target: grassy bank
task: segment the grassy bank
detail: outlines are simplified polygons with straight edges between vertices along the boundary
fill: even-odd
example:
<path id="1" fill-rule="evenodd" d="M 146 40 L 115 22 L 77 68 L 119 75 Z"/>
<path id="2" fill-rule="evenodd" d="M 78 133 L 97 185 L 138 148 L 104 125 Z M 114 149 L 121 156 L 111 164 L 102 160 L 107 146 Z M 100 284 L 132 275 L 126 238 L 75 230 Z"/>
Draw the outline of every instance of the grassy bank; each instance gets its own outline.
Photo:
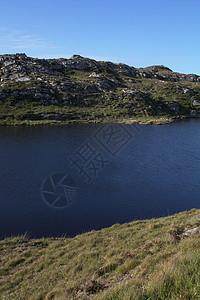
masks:
<path id="1" fill-rule="evenodd" d="M 135 115 L 128 114 L 128 111 L 118 108 L 117 109 L 111 105 L 103 107 L 99 105 L 94 106 L 96 107 L 82 108 L 74 108 L 59 106 L 51 105 L 47 107 L 36 105 L 32 107 L 28 104 L 25 106 L 20 107 L 18 106 L 14 107 L 2 106 L 0 104 L 0 126 L 18 126 L 57 125 L 82 124 L 95 123 L 120 123 L 131 124 L 135 123 L 140 124 L 167 124 L 172 122 L 176 120 L 180 120 L 192 117 L 188 115 L 179 115 L 173 116 L 168 114 L 154 115 L 154 116 L 146 113 L 142 110 Z"/>
<path id="2" fill-rule="evenodd" d="M 130 222 L 122 225 L 116 224 L 109 228 L 98 231 L 93 231 L 71 238 L 55 238 L 32 240 L 25 237 L 6 238 L 0 242 L 0 299 L 103 299 L 200 299 L 200 241 L 198 233 L 185 238 L 180 234 L 188 229 L 200 226 L 200 210 L 194 209 L 193 210 L 162 218 Z"/>
<path id="3" fill-rule="evenodd" d="M 187 119 L 187 117 L 177 118 L 172 118 L 168 116 L 164 116 L 166 117 L 155 118 L 157 117 L 142 118 L 144 117 L 126 118 L 116 118 L 112 118 L 98 119 L 99 118 L 92 120 L 88 121 L 83 119 L 75 120 L 77 119 L 67 121 L 47 120 L 40 120 L 32 121 L 28 120 L 22 121 L 18 121 L 14 120 L 7 123 L 6 121 L 0 122 L 0 126 L 59 126 L 75 124 L 93 124 L 100 123 L 102 124 L 107 123 L 111 123 L 132 124 L 136 124 L 149 125 L 147 124 L 162 125 L 171 123 L 174 121 L 178 120 Z"/>

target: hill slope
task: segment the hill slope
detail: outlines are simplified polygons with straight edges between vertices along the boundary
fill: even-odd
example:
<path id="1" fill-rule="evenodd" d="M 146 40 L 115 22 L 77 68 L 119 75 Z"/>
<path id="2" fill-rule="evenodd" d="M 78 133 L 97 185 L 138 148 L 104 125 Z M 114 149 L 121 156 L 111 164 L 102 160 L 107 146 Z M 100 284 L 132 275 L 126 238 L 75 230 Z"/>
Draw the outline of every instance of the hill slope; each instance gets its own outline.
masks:
<path id="1" fill-rule="evenodd" d="M 175 215 L 157 219 L 138 221 L 121 225 L 117 224 L 109 228 L 98 231 L 93 231 L 71 238 L 62 238 L 30 240 L 25 237 L 8 238 L 0 242 L 0 299 L 13 299 L 20 300 L 33 299 L 37 300 L 48 299 L 97 299 L 102 300 L 121 299 L 158 299 L 163 300 L 170 299 L 199 299 L 200 295 L 200 241 L 199 237 L 200 227 L 196 233 L 184 238 L 182 234 L 185 230 L 200 226 L 199 210 L 194 209 L 188 212 L 183 212 Z"/>
<path id="2" fill-rule="evenodd" d="M 154 122 L 161 123 L 168 122 L 175 118 L 196 117 L 200 116 L 200 77 L 196 75 L 188 75 L 176 73 L 163 66 L 155 66 L 137 69 L 124 64 L 116 64 L 109 62 L 98 62 L 94 60 L 76 55 L 69 59 L 40 59 L 28 57 L 24 54 L 17 54 L 13 55 L 0 55 L 0 125 L 11 124 L 63 124 L 77 122 L 107 122 L 111 121 L 126 122 Z"/>

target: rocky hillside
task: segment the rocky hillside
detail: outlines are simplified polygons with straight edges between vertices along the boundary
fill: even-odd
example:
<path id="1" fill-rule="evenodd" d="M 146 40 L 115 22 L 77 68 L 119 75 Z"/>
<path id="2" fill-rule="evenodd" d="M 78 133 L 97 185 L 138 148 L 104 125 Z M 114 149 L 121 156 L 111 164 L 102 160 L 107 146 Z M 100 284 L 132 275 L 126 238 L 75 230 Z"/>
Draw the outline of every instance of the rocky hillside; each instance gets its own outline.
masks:
<path id="1" fill-rule="evenodd" d="M 153 66 L 139 69 L 123 64 L 117 64 L 102 61 L 98 62 L 94 60 L 77 55 L 73 55 L 70 59 L 40 59 L 28 57 L 24 54 L 17 54 L 13 55 L 0 55 L 0 125 L 61 123 L 84 122 L 130 121 L 143 123 L 147 121 L 158 122 L 170 121 L 175 118 L 192 117 L 198 117 L 200 113 L 200 76 L 176 73 L 164 66 Z"/>

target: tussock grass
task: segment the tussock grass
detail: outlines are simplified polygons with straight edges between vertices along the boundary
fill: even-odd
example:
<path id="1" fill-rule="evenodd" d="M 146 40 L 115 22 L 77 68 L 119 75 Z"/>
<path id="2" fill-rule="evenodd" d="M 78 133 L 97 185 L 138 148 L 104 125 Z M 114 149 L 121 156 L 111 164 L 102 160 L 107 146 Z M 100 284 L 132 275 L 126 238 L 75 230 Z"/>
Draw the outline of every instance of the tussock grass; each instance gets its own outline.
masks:
<path id="1" fill-rule="evenodd" d="M 198 233 L 186 238 L 181 237 L 181 233 L 188 229 L 200 226 L 199 214 L 200 210 L 194 209 L 190 211 L 181 213 L 171 216 L 156 219 L 136 221 L 120 225 L 116 224 L 111 227 L 97 231 L 93 231 L 71 238 L 28 239 L 26 236 L 9 238 L 0 241 L 0 299 L 100 299 L 196 299 L 200 299 L 200 241 Z"/>

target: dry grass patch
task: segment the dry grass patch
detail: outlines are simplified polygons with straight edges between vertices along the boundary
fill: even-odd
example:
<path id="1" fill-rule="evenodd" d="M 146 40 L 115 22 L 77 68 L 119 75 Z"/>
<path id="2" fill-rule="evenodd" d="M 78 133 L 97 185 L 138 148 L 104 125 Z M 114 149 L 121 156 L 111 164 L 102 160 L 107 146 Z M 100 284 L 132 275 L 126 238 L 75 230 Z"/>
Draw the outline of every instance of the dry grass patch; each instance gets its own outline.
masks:
<path id="1" fill-rule="evenodd" d="M 200 291 L 200 246 L 199 233 L 186 238 L 181 235 L 183 231 L 200 225 L 199 217 L 200 211 L 194 209 L 188 212 L 184 212 L 163 218 L 139 221 L 123 224 L 117 224 L 109 228 L 87 233 L 71 238 L 59 238 L 32 240 L 25 237 L 8 238 L 0 242 L 0 299 L 104 299 L 199 299 Z"/>

